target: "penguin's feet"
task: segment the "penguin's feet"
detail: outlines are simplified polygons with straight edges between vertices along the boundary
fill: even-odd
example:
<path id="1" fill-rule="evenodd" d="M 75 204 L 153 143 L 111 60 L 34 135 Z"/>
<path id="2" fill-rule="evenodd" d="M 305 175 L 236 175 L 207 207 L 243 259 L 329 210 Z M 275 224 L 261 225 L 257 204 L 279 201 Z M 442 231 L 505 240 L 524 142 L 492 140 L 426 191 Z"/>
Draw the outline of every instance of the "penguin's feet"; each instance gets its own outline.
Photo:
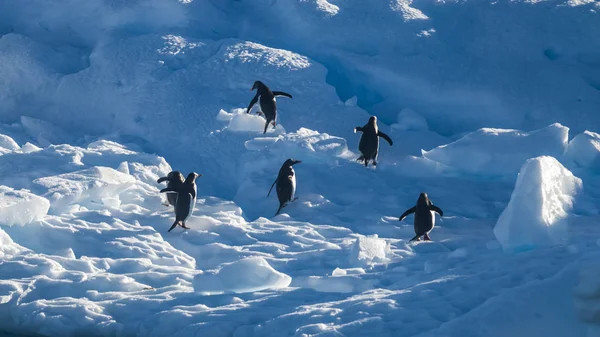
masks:
<path id="1" fill-rule="evenodd" d="M 298 198 L 298 197 L 296 197 L 291 201 L 294 202 L 299 199 Z"/>
<path id="2" fill-rule="evenodd" d="M 190 227 L 188 227 L 184 224 L 182 225 L 181 226 L 181 227 L 187 230 L 188 229 L 190 229 Z"/>
<path id="3" fill-rule="evenodd" d="M 171 205 L 167 202 L 163 202 L 162 205 L 168 207 Z"/>
<path id="4" fill-rule="evenodd" d="M 372 164 L 373 166 L 377 166 L 377 162 L 374 160 L 373 159 Z"/>
<path id="5" fill-rule="evenodd" d="M 428 234 L 425 234 L 424 236 L 424 240 L 427 241 L 432 241 Z"/>

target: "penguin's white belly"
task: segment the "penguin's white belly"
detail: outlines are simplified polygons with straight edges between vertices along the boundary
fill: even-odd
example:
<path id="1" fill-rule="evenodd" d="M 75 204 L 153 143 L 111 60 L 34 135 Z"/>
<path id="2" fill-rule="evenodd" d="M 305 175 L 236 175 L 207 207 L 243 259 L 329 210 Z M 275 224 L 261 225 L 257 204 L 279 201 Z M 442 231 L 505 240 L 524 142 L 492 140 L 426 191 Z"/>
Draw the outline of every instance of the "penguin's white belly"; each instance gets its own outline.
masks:
<path id="1" fill-rule="evenodd" d="M 291 178 L 292 189 L 291 198 L 290 200 L 294 200 L 295 196 L 296 188 L 296 178 L 295 173 Z"/>
<path id="2" fill-rule="evenodd" d="M 435 213 L 434 211 L 430 211 L 431 213 L 431 221 L 432 225 L 431 230 L 426 233 L 428 233 L 432 231 L 435 226 Z"/>
<path id="3" fill-rule="evenodd" d="M 186 216 L 184 221 L 188 221 L 186 220 L 192 215 L 196 202 L 196 198 L 192 197 L 191 193 L 190 195 L 189 193 L 190 197 L 190 206 L 189 211 L 187 216 Z M 195 193 L 197 196 L 197 190 L 198 189 L 194 188 Z"/>

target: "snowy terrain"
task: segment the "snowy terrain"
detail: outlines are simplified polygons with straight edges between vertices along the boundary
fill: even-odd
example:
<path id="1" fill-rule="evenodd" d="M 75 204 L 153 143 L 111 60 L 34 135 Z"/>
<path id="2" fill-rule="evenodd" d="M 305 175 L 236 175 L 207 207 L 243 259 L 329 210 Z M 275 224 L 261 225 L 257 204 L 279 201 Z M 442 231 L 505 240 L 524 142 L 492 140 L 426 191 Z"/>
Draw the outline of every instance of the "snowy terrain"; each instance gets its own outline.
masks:
<path id="1" fill-rule="evenodd" d="M 0 332 L 31 336 L 371 336 L 600 337 L 600 52 L 600 0 L 367 1 L 331 0 L 154 0 L 141 1 L 0 0 Z M 198 172 L 198 200 L 186 232 L 179 228 L 166 232 L 174 219 L 156 180 L 173 170 Z M 423 191 L 444 211 L 431 234 L 432 242 L 413 242 L 413 215 L 399 223 L 398 216 L 413 205 Z M 278 127 L 263 134 L 264 118 L 244 111 L 255 93 L 249 90 L 256 79 L 294 98 L 278 98 Z M 357 162 L 359 135 L 353 129 L 366 123 L 370 115 L 377 115 L 380 129 L 394 140 L 393 147 L 382 140 L 376 169 Z M 298 199 L 276 216 L 277 198 L 266 194 L 286 158 L 297 158 Z"/>

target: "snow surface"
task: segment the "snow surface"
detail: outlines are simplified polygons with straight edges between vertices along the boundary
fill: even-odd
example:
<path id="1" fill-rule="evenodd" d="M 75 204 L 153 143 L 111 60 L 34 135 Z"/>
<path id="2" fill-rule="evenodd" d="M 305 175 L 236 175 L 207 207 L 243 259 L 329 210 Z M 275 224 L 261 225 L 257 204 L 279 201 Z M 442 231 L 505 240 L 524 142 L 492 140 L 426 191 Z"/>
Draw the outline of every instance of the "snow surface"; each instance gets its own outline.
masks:
<path id="1" fill-rule="evenodd" d="M 53 336 L 445 336 L 528 337 L 599 336 L 596 265 L 600 252 L 600 181 L 597 146 L 600 129 L 600 0 L 387 1 L 265 0 L 213 1 L 186 0 L 110 1 L 36 0 L 0 2 L 0 332 Z M 167 231 L 174 217 L 156 180 L 173 170 L 198 172 L 198 200 L 186 230 Z M 426 192 L 445 211 L 434 227 L 434 242 L 408 242 L 414 235 L 412 223 L 396 221 L 419 192 Z M 294 96 L 278 99 L 278 126 L 263 135 L 264 118 L 244 112 L 254 93 L 249 90 L 256 79 Z M 376 169 L 357 164 L 359 136 L 352 129 L 365 124 L 370 115 L 377 115 L 380 129 L 394 139 L 394 147 L 381 146 Z M 276 217 L 277 199 L 265 197 L 283 161 L 299 158 L 297 200 Z"/>
<path id="2" fill-rule="evenodd" d="M 495 236 L 505 249 L 526 248 L 533 246 L 562 243 L 567 240 L 568 230 L 568 215 L 572 211 L 575 196 L 583 187 L 582 180 L 575 176 L 553 157 L 543 156 L 527 160 L 520 171 L 509 203 L 498 219 L 494 229 Z"/>

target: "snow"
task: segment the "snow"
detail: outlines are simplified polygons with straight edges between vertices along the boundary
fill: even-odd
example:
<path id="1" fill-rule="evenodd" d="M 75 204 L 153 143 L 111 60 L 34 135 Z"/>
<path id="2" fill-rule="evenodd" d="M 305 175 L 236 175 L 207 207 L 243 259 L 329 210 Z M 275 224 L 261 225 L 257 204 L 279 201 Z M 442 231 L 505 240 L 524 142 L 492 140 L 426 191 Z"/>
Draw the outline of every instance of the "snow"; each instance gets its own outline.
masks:
<path id="1" fill-rule="evenodd" d="M 600 2 L 596 0 L 395 1 L 267 0 L 211 1 L 189 0 L 109 1 L 34 0 L 0 1 L 0 334 L 63 336 L 420 336 L 549 336 L 599 336 L 597 289 L 600 227 L 600 179 L 598 163 L 600 87 Z M 191 229 L 167 231 L 175 216 L 156 180 L 174 170 L 199 173 L 197 205 L 187 224 Z M 408 242 L 414 235 L 412 223 L 397 220 L 419 192 L 427 192 L 445 211 L 436 221 L 432 242 Z M 359 137 L 353 131 L 371 116 L 378 117 L 380 130 L 394 139 L 394 146 L 380 146 L 378 167 L 366 168 L 357 162 Z M 277 127 L 263 134 L 264 117 L 244 111 L 255 93 L 249 89 L 256 80 L 294 97 L 277 99 Z M 276 216 L 277 199 L 265 197 L 283 161 L 297 158 L 297 199 Z"/>
<path id="2" fill-rule="evenodd" d="M 568 215 L 572 210 L 576 195 L 580 192 L 583 187 L 582 180 L 574 175 L 553 157 L 543 156 L 527 160 L 519 173 L 510 201 L 498 219 L 494 229 L 495 236 L 505 249 L 517 249 L 562 243 L 568 241 Z"/>
<path id="3" fill-rule="evenodd" d="M 293 279 L 289 276 L 279 272 L 271 267 L 267 261 L 261 257 L 251 257 L 223 265 L 219 270 L 214 273 L 207 272 L 196 276 L 193 281 L 194 288 L 196 292 L 211 294 L 227 292 L 243 293 L 246 292 L 254 292 L 269 289 L 287 288 Z"/>
<path id="4" fill-rule="evenodd" d="M 586 130 L 586 131 L 574 137 L 569 143 L 565 156 L 579 166 L 597 171 L 600 169 L 600 159 L 598 156 L 600 153 L 600 134 L 592 132 Z"/>
<path id="5" fill-rule="evenodd" d="M 440 146 L 429 151 L 423 151 L 424 157 L 449 166 L 463 174 L 498 176 L 511 175 L 516 174 L 521 166 L 527 159 L 544 155 L 561 158 L 567 149 L 569 128 L 559 124 L 552 124 L 542 129 L 525 133 L 518 130 L 512 130 L 484 128 L 468 134 L 454 142 Z"/>
<path id="6" fill-rule="evenodd" d="M 18 190 L 5 186 L 0 186 L 0 225 L 7 226 L 24 226 L 32 222 L 40 220 L 47 214 L 51 203 L 46 199 L 23 190 Z"/>

